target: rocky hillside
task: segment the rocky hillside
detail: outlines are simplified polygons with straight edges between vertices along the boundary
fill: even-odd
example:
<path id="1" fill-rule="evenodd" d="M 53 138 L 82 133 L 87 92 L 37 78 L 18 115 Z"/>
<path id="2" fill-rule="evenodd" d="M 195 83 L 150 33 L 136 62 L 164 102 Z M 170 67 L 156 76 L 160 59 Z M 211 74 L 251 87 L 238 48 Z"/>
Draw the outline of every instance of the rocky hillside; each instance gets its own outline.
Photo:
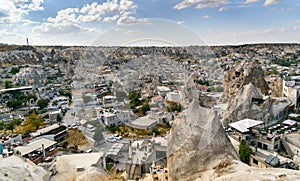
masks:
<path id="1" fill-rule="evenodd" d="M 267 169 L 254 168 L 247 165 L 238 160 L 238 156 L 223 129 L 220 122 L 216 117 L 213 110 L 200 107 L 198 100 L 193 100 L 183 117 L 175 121 L 171 130 L 168 142 L 168 157 L 169 179 L 171 181 L 185 181 L 189 180 L 206 181 L 214 180 L 221 181 L 225 180 L 232 181 L 272 180 L 280 180 L 289 181 L 300 180 L 300 172 L 294 170 L 273 168 Z M 249 84 L 246 88 L 251 95 L 256 96 L 261 96 L 256 89 L 256 92 L 249 91 L 249 88 L 253 89 L 253 85 Z"/>
<path id="2" fill-rule="evenodd" d="M 225 125 L 230 124 L 228 123 L 235 122 L 247 118 L 253 119 L 257 120 L 268 121 L 272 120 L 275 116 L 277 116 L 282 109 L 290 105 L 291 101 L 285 98 L 272 98 L 269 96 L 265 96 L 251 83 L 244 86 L 240 89 L 235 97 L 230 100 L 227 104 L 227 108 L 224 114 L 223 123 Z"/>
<path id="3" fill-rule="evenodd" d="M 260 181 L 293 181 L 300 180 L 300 175 L 299 171 L 287 169 L 277 168 L 271 168 L 267 169 L 251 167 L 237 160 L 228 160 L 221 162 L 214 167 L 214 168 L 202 173 L 202 177 L 194 180 L 199 181 L 204 181 L 202 180 L 209 181 L 251 181 L 255 180 Z"/>
<path id="4" fill-rule="evenodd" d="M 266 83 L 264 71 L 258 61 L 253 61 L 248 65 L 239 61 L 236 61 L 233 65 L 228 68 L 224 75 L 224 96 L 227 100 L 231 101 L 229 100 L 236 95 L 239 90 L 240 89 L 244 86 L 250 83 L 254 85 L 254 87 L 258 88 L 262 94 L 267 95 L 269 94 L 270 90 L 270 89 L 267 82 Z"/>
<path id="5" fill-rule="evenodd" d="M 168 159 L 169 175 L 171 180 L 193 180 L 202 176 L 202 172 L 212 169 L 220 162 L 228 159 L 230 160 L 237 159 L 238 157 L 228 138 L 225 136 L 225 132 L 220 123 L 213 110 L 200 107 L 198 99 L 194 99 L 190 104 L 188 109 L 186 111 L 185 116 L 179 119 L 174 122 L 168 142 Z"/>
<path id="6" fill-rule="evenodd" d="M 241 87 L 249 84 L 253 84 L 262 94 L 267 95 L 270 93 L 270 89 L 265 79 L 265 75 L 264 71 L 257 60 L 251 62 L 250 63 L 246 70 L 244 74 L 243 80 L 241 86 Z"/>

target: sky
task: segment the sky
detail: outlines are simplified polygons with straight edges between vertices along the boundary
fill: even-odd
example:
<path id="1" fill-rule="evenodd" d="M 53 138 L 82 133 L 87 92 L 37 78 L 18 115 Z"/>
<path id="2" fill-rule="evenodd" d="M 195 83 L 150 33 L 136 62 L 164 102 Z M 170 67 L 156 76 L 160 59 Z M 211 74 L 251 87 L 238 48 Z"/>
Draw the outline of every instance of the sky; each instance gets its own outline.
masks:
<path id="1" fill-rule="evenodd" d="M 0 43 L 15 44 L 26 44 L 27 37 L 30 45 L 35 45 L 157 45 L 229 45 L 259 43 L 300 43 L 300 0 L 295 0 L 0 0 Z"/>

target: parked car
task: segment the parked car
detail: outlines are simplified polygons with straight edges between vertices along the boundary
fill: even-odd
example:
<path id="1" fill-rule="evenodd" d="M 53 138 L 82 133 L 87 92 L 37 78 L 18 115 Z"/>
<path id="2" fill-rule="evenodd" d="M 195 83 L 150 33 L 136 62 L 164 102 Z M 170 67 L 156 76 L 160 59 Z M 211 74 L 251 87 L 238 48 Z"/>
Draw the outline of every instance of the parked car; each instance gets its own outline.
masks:
<path id="1" fill-rule="evenodd" d="M 109 142 L 113 143 L 117 141 L 116 140 L 114 137 L 110 137 L 106 138 L 106 141 Z"/>
<path id="2" fill-rule="evenodd" d="M 121 140 L 122 138 L 122 136 L 118 135 L 113 137 L 117 140 Z"/>
<path id="3" fill-rule="evenodd" d="M 89 149 L 84 152 L 89 153 L 93 152 L 93 149 Z"/>
<path id="4" fill-rule="evenodd" d="M 88 124 L 87 126 L 87 130 L 91 132 L 95 131 L 97 129 L 92 125 Z"/>
<path id="5" fill-rule="evenodd" d="M 74 123 L 74 124 L 71 125 L 71 128 L 75 129 L 79 127 Z"/>

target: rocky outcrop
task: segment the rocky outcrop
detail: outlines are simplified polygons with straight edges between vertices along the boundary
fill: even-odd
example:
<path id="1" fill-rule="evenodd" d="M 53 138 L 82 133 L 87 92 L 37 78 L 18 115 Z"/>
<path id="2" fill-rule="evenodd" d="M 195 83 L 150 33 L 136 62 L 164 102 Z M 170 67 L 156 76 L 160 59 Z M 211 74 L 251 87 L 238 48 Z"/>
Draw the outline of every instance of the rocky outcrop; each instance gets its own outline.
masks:
<path id="1" fill-rule="evenodd" d="M 288 180 L 286 181 L 300 180 L 300 175 L 299 171 L 286 169 L 270 168 L 266 169 L 250 167 L 238 160 L 238 157 L 232 145 L 228 139 L 222 127 L 220 122 L 216 117 L 214 111 L 209 109 L 200 107 L 198 100 L 194 99 L 188 107 L 184 116 L 174 122 L 168 140 L 168 158 L 169 180 L 174 181 L 182 181 L 191 180 L 204 181 L 216 180 L 220 181 L 224 180 L 239 181 L 266 180 Z M 250 84 L 246 88 L 249 93 L 255 97 L 261 96 L 260 92 L 250 91 L 254 86 Z"/>
<path id="2" fill-rule="evenodd" d="M 24 160 L 25 159 L 18 156 L 14 155 L 6 158 L 0 158 L 0 180 L 11 181 L 19 180 L 36 181 L 38 180 L 43 181 L 49 180 L 50 174 L 49 176 L 49 172 L 48 172 L 40 166 L 34 164 L 33 162 Z"/>
<path id="3" fill-rule="evenodd" d="M 228 105 L 223 118 L 223 125 L 226 125 L 232 122 L 235 122 L 247 118 L 265 121 L 265 122 L 270 121 L 276 118 L 277 119 L 279 114 L 285 110 L 291 103 L 291 101 L 285 98 L 272 98 L 268 96 L 264 96 L 252 83 L 244 86 L 240 89 L 235 97 L 230 100 L 227 104 Z"/>
<path id="4" fill-rule="evenodd" d="M 213 168 L 218 163 L 223 160 L 232 159 L 237 159 L 238 157 L 235 151 L 227 137 L 214 111 L 210 109 L 200 107 L 198 99 L 194 99 L 190 104 L 184 116 L 180 119 L 176 120 L 173 124 L 170 136 L 168 142 L 168 163 L 170 180 L 193 180 L 201 176 L 201 173 Z"/>
<path id="5" fill-rule="evenodd" d="M 252 84 L 258 89 L 259 89 L 262 94 L 267 95 L 269 94 L 269 91 L 270 89 L 265 79 L 265 75 L 263 70 L 258 61 L 256 60 L 252 62 L 251 62 L 247 68 L 244 74 L 243 83 L 242 81 L 241 87 L 247 85 L 251 83 Z"/>
<path id="6" fill-rule="evenodd" d="M 300 175 L 299 171 L 295 170 L 286 169 L 280 168 L 259 168 L 251 167 L 239 161 L 235 160 L 231 160 L 231 161 L 228 160 L 226 161 L 221 162 L 212 169 L 204 173 L 202 177 L 194 180 L 199 181 L 212 181 L 210 180 L 217 181 L 249 181 L 258 180 L 263 181 L 261 180 L 276 181 L 291 181 L 298 180 L 300 179 Z"/>
<path id="7" fill-rule="evenodd" d="M 279 76 L 281 75 L 275 75 L 273 74 L 268 76 L 267 75 L 266 80 L 271 90 L 270 93 L 271 91 L 271 96 L 274 97 L 282 97 L 283 95 L 283 79 Z"/>
<path id="8" fill-rule="evenodd" d="M 264 72 L 261 66 L 258 61 L 253 61 L 248 65 L 240 61 L 236 61 L 233 66 L 232 66 L 225 72 L 224 77 L 224 95 L 226 100 L 229 100 L 236 95 L 239 90 L 240 89 L 244 86 L 250 83 L 254 85 L 254 87 L 258 88 L 262 94 L 267 95 L 269 94 L 270 89 L 264 77 L 265 77 Z"/>

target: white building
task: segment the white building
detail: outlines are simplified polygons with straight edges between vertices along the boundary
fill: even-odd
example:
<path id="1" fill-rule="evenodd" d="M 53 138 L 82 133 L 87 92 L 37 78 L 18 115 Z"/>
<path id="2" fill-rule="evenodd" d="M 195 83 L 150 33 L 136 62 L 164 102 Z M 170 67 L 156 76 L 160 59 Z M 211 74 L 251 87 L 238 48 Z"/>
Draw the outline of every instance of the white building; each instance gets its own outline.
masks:
<path id="1" fill-rule="evenodd" d="M 123 123 L 128 123 L 129 122 L 131 117 L 130 116 L 130 112 L 125 110 L 121 110 L 123 111 L 117 111 L 116 113 L 118 117 L 121 121 Z"/>
<path id="2" fill-rule="evenodd" d="M 120 121 L 116 114 L 111 113 L 107 112 L 104 112 L 106 113 L 103 113 L 101 117 L 103 120 L 105 125 L 110 126 L 114 125 L 118 125 L 121 124 L 121 119 Z"/>
<path id="3" fill-rule="evenodd" d="M 162 97 L 167 96 L 165 95 L 171 91 L 172 90 L 168 87 L 164 86 L 157 86 L 157 90 L 159 95 L 164 96 Z"/>
<path id="4" fill-rule="evenodd" d="M 116 101 L 116 97 L 114 96 L 104 96 L 103 99 L 103 103 L 104 105 L 109 104 L 111 104 L 115 102 Z"/>
<path id="5" fill-rule="evenodd" d="M 292 102 L 292 103 L 295 107 L 299 107 L 300 105 L 300 82 L 294 80 L 290 81 L 287 81 L 283 80 L 283 96 L 289 98 Z"/>
<path id="6" fill-rule="evenodd" d="M 121 125 L 130 121 L 130 112 L 128 111 L 123 110 L 119 111 L 105 112 L 99 115 L 100 119 L 105 125 L 110 126 L 114 125 L 116 126 Z"/>
<path id="7" fill-rule="evenodd" d="M 167 93 L 166 100 L 178 103 L 180 103 L 182 96 L 182 95 L 180 91 L 176 91 L 178 92 L 171 92 Z"/>
<path id="8" fill-rule="evenodd" d="M 57 121 L 58 114 L 62 119 L 62 112 L 60 108 L 59 110 L 55 111 L 51 111 L 49 114 L 49 121 Z"/>

